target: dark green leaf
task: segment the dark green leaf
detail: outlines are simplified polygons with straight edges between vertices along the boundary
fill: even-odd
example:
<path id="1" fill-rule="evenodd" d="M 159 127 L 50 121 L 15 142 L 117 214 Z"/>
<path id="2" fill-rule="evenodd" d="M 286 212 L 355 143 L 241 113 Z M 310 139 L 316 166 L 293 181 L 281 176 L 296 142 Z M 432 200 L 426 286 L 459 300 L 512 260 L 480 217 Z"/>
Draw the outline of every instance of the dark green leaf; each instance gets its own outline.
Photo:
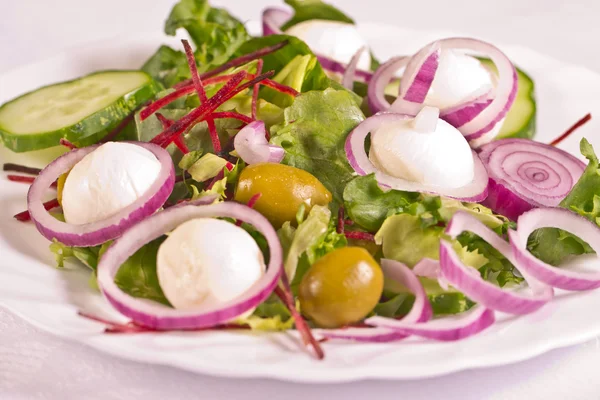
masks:
<path id="1" fill-rule="evenodd" d="M 157 81 L 167 88 L 191 77 L 184 53 L 174 50 L 167 46 L 162 45 L 157 51 L 157 52 L 148 59 L 142 67 L 142 70 L 152 76 Z"/>
<path id="2" fill-rule="evenodd" d="M 380 188 L 373 174 L 366 176 L 359 176 L 350 181 L 344 190 L 343 195 L 345 210 L 349 217 L 360 226 L 368 231 L 373 232 L 379 229 L 388 215 L 404 212 L 406 207 L 420 198 L 419 193 L 404 192 L 393 190 L 385 192 Z"/>
<path id="3" fill-rule="evenodd" d="M 131 256 L 120 268 L 115 277 L 115 282 L 120 289 L 134 297 L 149 299 L 166 305 L 170 305 L 161 288 L 158 279 L 156 268 L 157 254 L 159 247 L 165 239 L 160 238 L 147 244 Z"/>
<path id="4" fill-rule="evenodd" d="M 343 190 L 347 183 L 353 178 L 354 172 L 348 163 L 344 148 L 346 137 L 353 128 L 365 118 L 362 112 L 356 105 L 351 95 L 347 92 L 328 89 L 324 91 L 312 91 L 298 96 L 292 105 L 284 111 L 285 121 L 283 126 L 273 130 L 272 143 L 282 146 L 286 151 L 286 155 L 282 163 L 306 170 L 318 178 L 332 193 L 335 200 L 341 203 Z"/>
<path id="5" fill-rule="evenodd" d="M 331 5 L 318 0 L 286 0 L 284 1 L 293 8 L 295 12 L 294 16 L 282 26 L 282 30 L 285 30 L 301 22 L 314 19 L 336 21 L 345 23 L 354 24 L 353 20 L 337 8 Z"/>

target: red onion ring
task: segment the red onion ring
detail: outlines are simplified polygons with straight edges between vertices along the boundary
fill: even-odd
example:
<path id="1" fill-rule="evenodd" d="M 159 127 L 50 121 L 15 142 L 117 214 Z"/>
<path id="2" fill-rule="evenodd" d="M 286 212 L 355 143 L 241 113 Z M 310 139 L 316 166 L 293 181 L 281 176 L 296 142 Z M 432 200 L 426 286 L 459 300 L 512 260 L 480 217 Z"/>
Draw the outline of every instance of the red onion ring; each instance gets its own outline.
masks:
<path id="1" fill-rule="evenodd" d="M 391 329 L 403 334 L 417 336 L 440 341 L 454 341 L 463 339 L 474 335 L 482 331 L 492 325 L 495 321 L 494 311 L 481 306 L 476 306 L 471 309 L 456 316 L 449 316 L 431 320 L 427 322 L 419 323 L 408 323 L 402 320 L 395 320 L 390 318 L 380 317 L 373 317 L 366 320 L 366 323 L 378 327 Z"/>
<path id="2" fill-rule="evenodd" d="M 196 329 L 210 327 L 229 321 L 255 307 L 267 298 L 276 287 L 282 271 L 282 248 L 274 228 L 261 214 L 244 205 L 232 202 L 210 204 L 216 199 L 210 196 L 195 203 L 176 206 L 155 214 L 130 228 L 110 246 L 101 259 L 98 266 L 98 283 L 107 300 L 122 314 L 132 319 L 136 324 L 159 330 L 180 329 Z M 201 307 L 194 310 L 179 310 L 133 297 L 123 292 L 114 282 L 114 278 L 121 265 L 142 246 L 170 231 L 186 221 L 196 218 L 213 218 L 215 217 L 226 217 L 242 220 L 254 226 L 266 239 L 269 246 L 270 258 L 266 273 L 246 292 L 237 298 L 217 306 Z"/>
<path id="3" fill-rule="evenodd" d="M 238 132 L 234 138 L 234 147 L 241 159 L 249 165 L 264 162 L 279 163 L 285 155 L 284 149 L 279 146 L 269 144 L 266 139 L 266 130 L 264 121 L 253 121 Z"/>
<path id="4" fill-rule="evenodd" d="M 156 212 L 165 202 L 173 190 L 175 179 L 173 162 L 168 152 L 159 146 L 150 143 L 136 142 L 127 142 L 144 148 L 154 154 L 162 166 L 156 180 L 146 192 L 136 201 L 113 216 L 97 222 L 80 225 L 74 225 L 59 221 L 47 212 L 43 206 L 42 199 L 49 187 L 63 174 L 67 172 L 77 163 L 101 145 L 96 145 L 72 150 L 54 161 L 41 171 L 30 188 L 27 197 L 28 211 L 38 230 L 44 237 L 50 240 L 56 240 L 68 246 L 83 247 L 99 245 L 120 236 L 126 229 Z"/>
<path id="5" fill-rule="evenodd" d="M 532 293 L 522 293 L 504 289 L 484 280 L 476 269 L 465 265 L 460 259 L 449 242 L 443 239 L 440 244 L 440 263 L 442 275 L 449 283 L 474 301 L 487 308 L 511 314 L 526 314 L 535 311 L 551 300 L 553 296 L 552 288 L 538 281 L 523 270 L 519 269 L 531 289 Z M 476 218 L 468 213 L 460 211 L 454 214 L 447 227 L 445 233 L 453 239 L 465 231 L 469 231 L 478 235 L 497 250 L 516 266 L 519 267 L 515 259 L 510 245 Z"/>
<path id="6" fill-rule="evenodd" d="M 403 285 L 412 293 L 415 295 L 415 301 L 410 312 L 401 319 L 402 322 L 412 324 L 425 322 L 431 319 L 433 312 L 425 291 L 421 283 L 413 271 L 404 264 L 394 260 L 388 259 L 381 259 L 381 267 L 386 277 Z M 318 333 L 329 339 L 335 339 L 352 340 L 362 342 L 387 342 L 400 340 L 408 336 L 406 334 L 389 329 L 379 328 L 368 329 L 366 328 L 348 328 L 346 329 L 322 330 Z"/>
<path id="7" fill-rule="evenodd" d="M 392 58 L 380 65 L 373 75 L 373 76 L 368 87 L 368 95 L 367 97 L 370 110 L 373 114 L 388 110 L 391 106 L 385 96 L 385 88 L 393 78 L 396 72 L 407 65 L 410 59 L 409 57 L 400 56 Z"/>
<path id="8" fill-rule="evenodd" d="M 582 174 L 585 168 L 585 164 L 567 152 L 552 146 L 526 139 L 503 139 L 489 143 L 481 148 L 480 157 L 486 168 L 490 177 L 489 194 L 483 204 L 496 212 L 509 218 L 514 221 L 523 213 L 537 207 L 556 207 L 571 190 Z"/>
<path id="9" fill-rule="evenodd" d="M 377 169 L 370 160 L 364 148 L 365 141 L 370 132 L 386 124 L 403 121 L 414 117 L 406 115 L 393 113 L 379 113 L 361 122 L 348 136 L 345 145 L 345 149 L 348 160 L 353 169 L 360 175 L 375 173 L 376 180 L 383 186 L 398 190 L 413 192 L 431 193 L 471 202 L 480 202 L 487 196 L 488 176 L 484 166 L 475 152 L 473 154 L 475 177 L 469 185 L 459 188 L 447 188 L 414 182 L 391 176 Z"/>
<path id="10" fill-rule="evenodd" d="M 498 83 L 494 91 L 494 98 L 487 106 L 479 100 L 475 102 L 471 99 L 459 105 L 453 106 L 451 110 L 442 110 L 441 115 L 452 115 L 448 121 L 460 130 L 474 148 L 493 140 L 494 126 L 505 118 L 516 97 L 518 86 L 517 72 L 513 64 L 503 52 L 491 44 L 479 40 L 468 38 L 447 38 L 429 44 L 416 53 L 413 59 L 424 60 L 426 55 L 431 53 L 431 47 L 438 44 L 442 50 L 449 49 L 465 49 L 484 54 L 492 60 L 498 72 Z M 406 92 L 404 80 L 401 80 L 400 95 L 391 109 L 396 112 L 415 114 L 415 109 L 419 104 L 412 101 L 407 101 L 402 94 Z M 407 76 L 412 76 L 421 64 L 417 61 L 413 63 L 409 63 L 411 70 L 406 71 Z"/>
<path id="11" fill-rule="evenodd" d="M 267 36 L 277 34 L 286 34 L 280 29 L 288 20 L 292 18 L 292 13 L 284 9 L 276 7 L 267 7 L 262 14 L 262 20 L 263 36 Z M 342 63 L 325 56 L 317 54 L 316 55 L 322 67 L 331 73 L 342 75 L 346 72 L 347 66 Z M 355 69 L 354 76 L 355 80 L 365 83 L 368 83 L 373 77 L 373 72 L 357 69 Z"/>
<path id="12" fill-rule="evenodd" d="M 446 108 L 440 111 L 440 118 L 444 119 L 445 121 L 458 128 L 462 126 L 467 122 L 472 120 L 493 102 L 493 93 L 487 90 L 485 93 L 473 96 L 472 100 L 468 100 L 456 106 Z"/>
<path id="13" fill-rule="evenodd" d="M 519 264 L 520 271 L 524 271 L 540 281 L 557 288 L 576 291 L 594 289 L 600 287 L 600 272 L 580 272 L 562 269 L 549 265 L 534 257 L 527 249 L 527 242 L 531 233 L 540 228 L 550 227 L 566 230 L 587 242 L 596 252 L 600 252 L 600 230 L 596 224 L 573 212 L 560 208 L 542 208 L 529 211 L 521 215 L 518 220 L 518 231 L 509 231 L 509 238 L 516 259 Z"/>
<path id="14" fill-rule="evenodd" d="M 366 49 L 366 46 L 363 46 L 353 55 L 349 63 L 346 68 L 346 70 L 343 74 L 341 83 L 346 89 L 353 90 L 354 83 L 357 69 L 357 65 L 360 60 L 360 58 Z"/>
<path id="15" fill-rule="evenodd" d="M 427 46 L 413 56 L 408 63 L 402 79 L 400 83 L 399 93 L 399 97 L 406 101 L 421 104 L 424 102 L 428 92 L 435 77 L 439 63 L 441 48 L 439 42 L 434 42 Z"/>

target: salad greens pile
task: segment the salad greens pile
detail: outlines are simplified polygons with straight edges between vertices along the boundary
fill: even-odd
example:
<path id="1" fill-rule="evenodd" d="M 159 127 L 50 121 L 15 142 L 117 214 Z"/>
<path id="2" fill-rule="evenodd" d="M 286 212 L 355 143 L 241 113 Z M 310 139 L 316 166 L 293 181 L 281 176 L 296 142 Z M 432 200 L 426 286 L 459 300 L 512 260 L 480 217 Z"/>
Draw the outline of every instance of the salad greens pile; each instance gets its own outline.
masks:
<path id="1" fill-rule="evenodd" d="M 335 250 L 351 245 L 365 248 L 378 263 L 382 258 L 396 260 L 413 269 L 422 259 L 440 260 L 440 240 L 449 239 L 444 232 L 454 214 L 460 211 L 470 214 L 504 238 L 515 223 L 480 204 L 464 202 L 430 194 L 383 189 L 373 174 L 358 177 L 350 164 L 344 147 L 349 133 L 370 115 L 362 96 L 344 87 L 322 67 L 317 55 L 299 38 L 283 34 L 258 37 L 251 36 L 242 22 L 223 9 L 212 7 L 207 0 L 180 0 L 173 8 L 164 26 L 166 35 L 175 35 L 178 30 L 185 30 L 195 46 L 194 54 L 200 75 L 222 66 L 231 60 L 285 42 L 285 46 L 260 58 L 223 70 L 218 76 L 232 76 L 242 70 L 253 76 L 272 70 L 274 85 L 260 88 L 256 105 L 256 118 L 265 122 L 270 144 L 282 147 L 286 153 L 281 163 L 310 173 L 327 189 L 333 201 L 323 205 L 301 205 L 296 211 L 296 219 L 275 227 L 284 252 L 284 269 L 290 280 L 292 293 L 298 297 L 302 280 L 316 263 Z M 204 120 L 183 134 L 188 151 L 184 156 L 175 144 L 167 147 L 173 159 L 178 180 L 165 208 L 183 200 L 198 199 L 215 193 L 220 200 L 233 198 L 237 186 L 249 168 L 242 160 L 234 157 L 233 139 L 240 129 L 240 120 L 233 118 L 221 118 L 214 121 L 223 151 L 215 151 L 211 139 L 211 126 Z M 464 263 L 476 269 L 485 280 L 501 287 L 521 284 L 523 278 L 507 258 L 475 233 L 462 233 L 451 244 Z M 114 279 L 118 287 L 132 296 L 170 305 L 160 285 L 157 270 L 157 252 L 165 237 L 147 243 L 122 265 Z M 191 77 L 185 52 L 163 45 L 140 68 L 151 77 L 154 86 L 152 99 L 159 99 L 177 92 Z M 591 145 L 583 139 L 580 152 L 590 161 L 584 174 L 560 205 L 600 225 L 600 163 Z M 572 256 L 594 252 L 589 245 L 570 233 L 554 228 L 543 228 L 530 235 L 528 249 L 540 260 L 557 266 Z M 165 130 L 164 119 L 177 121 L 199 106 L 200 101 L 193 91 L 160 109 L 160 113 L 143 119 L 137 106 L 125 138 L 148 143 Z M 294 327 L 292 313 L 275 295 L 237 322 L 259 330 L 284 330 Z M 435 278 L 420 277 L 436 315 L 461 313 L 476 304 L 456 289 L 441 286 Z M 354 24 L 353 20 L 331 5 L 318 1 L 286 0 L 295 13 L 282 27 L 283 31 L 299 23 L 317 19 Z M 409 312 L 415 297 L 402 285 L 386 279 L 382 297 L 370 314 L 397 318 Z M 90 247 L 69 247 L 55 241 L 49 246 L 61 268 L 67 258 L 79 260 L 96 273 L 99 260 L 111 243 Z M 248 88 L 222 104 L 217 111 L 251 116 L 256 89 Z M 264 238 L 249 225 L 243 223 L 242 227 L 255 238 L 266 260 L 269 256 Z M 225 78 L 206 85 L 206 93 L 209 99 L 226 84 Z M 288 92 L 277 90 L 276 84 L 286 85 Z M 362 236 L 351 236 L 346 232 L 359 232 Z"/>

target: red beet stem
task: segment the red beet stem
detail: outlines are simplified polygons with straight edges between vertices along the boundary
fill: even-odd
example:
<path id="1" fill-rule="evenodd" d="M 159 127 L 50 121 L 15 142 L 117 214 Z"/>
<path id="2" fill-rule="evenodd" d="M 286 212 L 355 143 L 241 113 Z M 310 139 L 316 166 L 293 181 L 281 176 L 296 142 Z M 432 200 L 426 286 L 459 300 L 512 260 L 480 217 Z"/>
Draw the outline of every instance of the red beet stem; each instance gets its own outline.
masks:
<path id="1" fill-rule="evenodd" d="M 344 222 L 344 223 L 346 226 L 350 226 L 354 225 L 354 221 L 353 221 L 350 219 L 346 219 Z"/>
<path id="2" fill-rule="evenodd" d="M 294 97 L 298 96 L 300 93 L 294 89 L 286 85 L 284 85 L 273 80 L 269 79 L 265 80 L 262 84 L 265 86 L 269 87 L 282 93 L 284 93 Z"/>
<path id="3" fill-rule="evenodd" d="M 195 91 L 195 87 L 193 85 L 189 85 L 180 88 L 159 99 L 155 101 L 150 104 L 140 112 L 140 118 L 142 122 L 163 107 L 184 96 L 192 93 Z"/>
<path id="4" fill-rule="evenodd" d="M 367 232 L 355 231 L 347 231 L 343 234 L 349 239 L 353 239 L 358 240 L 369 241 L 374 242 L 375 238 L 373 234 Z"/>
<path id="5" fill-rule="evenodd" d="M 343 206 L 340 206 L 338 210 L 338 217 L 336 230 L 338 234 L 344 234 L 345 226 L 344 222 L 345 218 L 345 211 Z"/>
<path id="6" fill-rule="evenodd" d="M 61 145 L 66 147 L 70 149 L 71 150 L 77 149 L 77 146 L 72 143 L 66 139 L 65 138 L 61 138 L 59 142 L 60 144 Z"/>
<path id="7" fill-rule="evenodd" d="M 28 211 L 24 211 L 14 215 L 14 218 L 18 220 L 18 221 L 25 222 L 32 220 Z M 54 199 L 47 202 L 43 203 L 43 206 L 46 210 L 50 210 L 61 206 L 59 204 L 57 199 Z"/>
<path id="8" fill-rule="evenodd" d="M 212 114 L 212 117 L 216 119 L 227 118 L 233 119 L 237 119 L 243 122 L 246 124 L 253 122 L 254 119 L 240 113 L 229 111 L 225 111 L 227 112 L 216 112 Z"/>
<path id="9" fill-rule="evenodd" d="M 256 194 L 252 196 L 249 200 L 247 204 L 248 207 L 253 208 L 262 195 L 262 193 L 256 193 Z"/>
<path id="10" fill-rule="evenodd" d="M 24 176 L 8 174 L 7 177 L 9 181 L 24 183 L 28 183 L 30 184 L 34 182 L 35 178 L 35 177 Z"/>
<path id="11" fill-rule="evenodd" d="M 310 328 L 304 319 L 300 314 L 296 308 L 287 276 L 284 270 L 282 273 L 281 280 L 282 287 L 278 286 L 275 290 L 275 293 L 281 300 L 288 309 L 294 320 L 297 331 L 300 333 L 303 342 L 306 347 L 311 346 L 314 350 L 316 358 L 320 360 L 324 358 L 324 352 L 319 342 L 314 337 Z"/>
<path id="12" fill-rule="evenodd" d="M 224 64 L 210 71 L 206 72 L 201 75 L 201 79 L 206 79 L 217 75 L 227 70 L 247 63 L 254 60 L 259 59 L 280 49 L 286 46 L 289 43 L 288 39 L 272 46 L 266 47 L 231 60 Z M 190 84 L 192 80 L 184 80 L 173 87 L 176 89 Z"/>
<path id="13" fill-rule="evenodd" d="M 551 142 L 550 143 L 551 146 L 555 146 L 557 145 L 569 136 L 575 131 L 586 123 L 591 120 L 592 116 L 591 113 L 589 113 L 583 117 L 579 120 L 562 134 Z"/>
<path id="14" fill-rule="evenodd" d="M 155 137 L 151 142 L 165 147 L 169 145 L 176 136 L 180 135 L 192 127 L 196 123 L 200 122 L 209 114 L 213 112 L 222 104 L 242 91 L 265 79 L 273 75 L 273 71 L 267 72 L 239 86 L 237 86 L 244 78 L 246 74 L 243 70 L 230 80 L 211 98 L 205 103 L 198 107 L 176 122 L 168 129 Z"/>
<path id="15" fill-rule="evenodd" d="M 182 43 L 184 47 L 194 86 L 199 97 L 201 104 L 206 103 L 207 97 L 203 84 L 198 72 L 194 54 L 187 40 L 183 39 Z M 220 141 L 214 120 L 211 116 L 207 116 L 205 120 L 206 120 L 209 130 L 214 152 L 221 152 L 221 145 Z"/>
<path id="16" fill-rule="evenodd" d="M 189 150 L 182 138 L 180 135 L 179 137 L 178 137 L 174 139 L 174 143 L 183 154 L 188 154 Z M 161 123 L 164 129 L 166 129 L 170 127 L 174 122 L 174 121 L 169 119 L 165 117 L 160 113 L 156 113 L 157 120 L 158 119 Z"/>
<path id="17" fill-rule="evenodd" d="M 255 119 L 257 118 L 257 104 L 260 85 L 258 82 L 253 88 L 252 102 L 251 113 L 252 118 Z M 260 59 L 259 59 L 257 63 L 257 69 L 256 74 L 259 75 L 263 72 L 262 71 L 264 64 L 264 60 Z"/>
<path id="18" fill-rule="evenodd" d="M 3 171 L 10 172 L 17 172 L 26 174 L 37 175 L 41 172 L 41 169 L 29 167 L 17 164 L 11 163 L 7 163 L 3 164 Z"/>

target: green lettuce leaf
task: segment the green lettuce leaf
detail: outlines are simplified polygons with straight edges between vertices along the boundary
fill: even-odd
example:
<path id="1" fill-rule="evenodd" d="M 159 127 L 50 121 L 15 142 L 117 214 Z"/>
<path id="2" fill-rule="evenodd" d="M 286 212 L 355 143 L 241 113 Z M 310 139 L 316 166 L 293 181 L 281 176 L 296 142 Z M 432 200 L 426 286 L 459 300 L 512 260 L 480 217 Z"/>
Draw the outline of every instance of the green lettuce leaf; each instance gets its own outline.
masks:
<path id="1" fill-rule="evenodd" d="M 165 32 L 169 35 L 175 35 L 177 30 L 181 28 L 186 30 L 197 48 L 195 54 L 201 72 L 211 69 L 226 62 L 231 56 L 249 37 L 244 25 L 225 10 L 211 7 L 207 0 L 180 0 L 173 8 L 165 24 Z"/>
<path id="2" fill-rule="evenodd" d="M 161 83 L 164 87 L 168 88 L 182 81 L 190 78 L 190 74 L 186 58 L 184 53 L 173 49 L 167 46 L 163 45 L 145 62 L 141 69 L 153 77 L 156 81 Z"/>
<path id="3" fill-rule="evenodd" d="M 282 30 L 285 30 L 301 22 L 314 19 L 336 21 L 345 23 L 354 24 L 353 20 L 341 11 L 332 5 L 323 2 L 319 0 L 286 0 L 284 1 L 293 8 L 295 12 L 294 16 L 282 26 Z"/>
<path id="4" fill-rule="evenodd" d="M 55 240 L 49 246 L 50 251 L 54 254 L 58 268 L 63 268 L 65 260 L 72 258 L 78 260 L 94 271 L 96 270 L 99 258 L 100 246 L 88 247 L 71 247 L 67 246 Z"/>
<path id="5" fill-rule="evenodd" d="M 298 96 L 292 105 L 285 110 L 284 115 L 285 120 L 284 124 L 273 128 L 271 142 L 284 148 L 286 153 L 283 163 L 308 171 L 320 180 L 327 189 L 331 191 L 336 201 L 340 203 L 343 201 L 343 191 L 346 185 L 354 177 L 354 171 L 348 163 L 344 149 L 345 140 L 350 131 L 364 119 L 364 115 L 348 92 L 327 89 L 323 91 L 311 91 Z"/>
<path id="6" fill-rule="evenodd" d="M 120 289 L 134 297 L 149 299 L 166 305 L 170 305 L 163 292 L 159 284 L 156 267 L 158 249 L 164 240 L 164 238 L 159 238 L 145 245 L 130 257 L 120 268 L 115 277 L 115 282 Z M 107 248 L 106 244 L 103 248 Z"/>
<path id="7" fill-rule="evenodd" d="M 294 325 L 294 321 L 289 311 L 283 303 L 281 303 L 277 297 L 273 296 L 259 305 L 250 316 L 236 319 L 236 323 L 249 325 L 252 330 L 265 331 L 283 331 L 291 329 Z"/>
<path id="8" fill-rule="evenodd" d="M 579 180 L 574 186 L 570 192 L 561 202 L 559 206 L 573 211 L 593 222 L 600 226 L 600 163 L 591 144 L 584 137 L 580 144 L 580 152 L 589 160 L 588 165 Z M 594 252 L 592 248 L 583 240 L 565 231 L 554 228 L 543 228 L 535 231 L 530 237 L 528 243 L 528 249 L 535 257 L 549 264 L 557 266 L 570 257 Z"/>
<path id="9" fill-rule="evenodd" d="M 224 159 L 216 155 L 211 153 L 207 153 L 201 157 L 192 165 L 186 170 L 196 182 L 203 182 L 216 176 L 223 170 L 228 162 Z"/>
<path id="10" fill-rule="evenodd" d="M 286 46 L 273 53 L 266 55 L 263 59 L 264 62 L 263 71 L 268 71 L 273 70 L 277 73 L 283 69 L 298 56 L 303 56 L 308 55 L 314 58 L 314 55 L 308 46 L 301 40 L 295 37 L 286 35 L 270 35 L 270 36 L 254 38 L 247 41 L 238 49 L 234 57 L 236 57 L 250 53 L 266 47 L 275 45 L 285 40 L 289 42 Z M 316 60 L 309 62 L 301 72 L 303 75 L 303 81 L 299 91 L 304 92 L 312 90 L 323 90 L 331 86 L 331 81 L 325 73 L 320 64 Z"/>
<path id="11" fill-rule="evenodd" d="M 406 208 L 420 198 L 419 193 L 406 192 L 391 190 L 385 192 L 380 188 L 373 174 L 365 176 L 360 176 L 353 179 L 347 184 L 343 192 L 343 197 L 345 210 L 349 217 L 357 224 L 368 231 L 373 232 L 378 230 L 389 215 L 406 212 Z"/>

